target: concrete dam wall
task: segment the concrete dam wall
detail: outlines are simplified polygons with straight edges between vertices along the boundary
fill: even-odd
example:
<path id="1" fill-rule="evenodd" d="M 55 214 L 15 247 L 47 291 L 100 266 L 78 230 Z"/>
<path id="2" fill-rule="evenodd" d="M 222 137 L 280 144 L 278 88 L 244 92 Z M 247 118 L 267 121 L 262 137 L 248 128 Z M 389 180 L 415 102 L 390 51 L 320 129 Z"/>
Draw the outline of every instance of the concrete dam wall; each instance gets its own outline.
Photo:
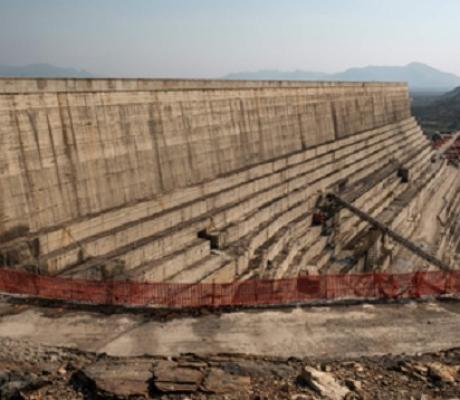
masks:
<path id="1" fill-rule="evenodd" d="M 385 212 L 385 223 L 404 226 L 408 234 L 416 229 L 418 223 L 406 224 L 430 183 L 436 185 L 436 177 L 448 170 L 455 188 L 457 177 L 445 163 L 430 163 L 434 152 L 410 114 L 408 90 L 404 84 L 142 80 L 28 79 L 0 79 L 0 252 L 3 265 L 17 265 L 39 272 L 66 276 L 179 282 L 224 281 L 254 277 L 282 277 L 309 271 L 324 273 L 350 268 L 357 270 L 368 268 L 370 258 L 375 265 L 387 268 L 392 246 L 363 242 L 367 226 L 342 210 L 332 239 L 311 223 L 311 216 L 322 193 L 341 183 L 348 199 L 378 215 Z M 401 185 L 395 171 L 395 165 L 403 165 L 411 174 L 411 185 Z M 351 268 L 336 260 L 351 259 L 347 252 L 354 252 Z M 459 202 L 456 192 L 451 194 L 454 206 Z M 377 255 L 369 257 L 369 249 L 377 247 Z M 448 239 L 450 248 L 457 241 Z"/>

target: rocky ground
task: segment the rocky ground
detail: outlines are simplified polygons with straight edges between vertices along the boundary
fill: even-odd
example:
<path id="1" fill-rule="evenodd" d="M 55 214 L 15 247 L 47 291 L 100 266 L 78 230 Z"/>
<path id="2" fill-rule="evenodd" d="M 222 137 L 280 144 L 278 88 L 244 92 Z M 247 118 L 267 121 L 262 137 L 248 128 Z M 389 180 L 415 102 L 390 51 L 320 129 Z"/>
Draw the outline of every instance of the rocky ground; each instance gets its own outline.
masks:
<path id="1" fill-rule="evenodd" d="M 296 400 L 319 399 L 449 399 L 460 398 L 460 349 L 453 349 L 437 353 L 412 356 L 386 356 L 348 360 L 285 359 L 236 355 L 218 355 L 201 358 L 191 354 L 169 359 L 157 357 L 115 358 L 100 354 L 85 353 L 60 348 L 39 346 L 22 341 L 0 338 L 0 399 L 146 399 L 150 398 L 169 399 L 285 399 Z"/>

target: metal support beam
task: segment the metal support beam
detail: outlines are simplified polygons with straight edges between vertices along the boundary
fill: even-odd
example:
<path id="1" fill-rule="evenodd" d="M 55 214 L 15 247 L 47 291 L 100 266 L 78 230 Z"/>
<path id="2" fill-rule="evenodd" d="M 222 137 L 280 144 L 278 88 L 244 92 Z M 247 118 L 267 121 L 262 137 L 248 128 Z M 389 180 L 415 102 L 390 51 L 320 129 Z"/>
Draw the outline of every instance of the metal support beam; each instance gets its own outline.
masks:
<path id="1" fill-rule="evenodd" d="M 451 271 L 450 266 L 424 250 L 419 246 L 399 234 L 384 224 L 380 222 L 368 214 L 357 208 L 345 200 L 335 194 L 331 193 L 327 196 L 339 205 L 349 210 L 353 213 L 373 226 L 386 234 L 394 240 L 418 256 L 424 259 L 431 264 L 432 264 L 445 271 Z"/>

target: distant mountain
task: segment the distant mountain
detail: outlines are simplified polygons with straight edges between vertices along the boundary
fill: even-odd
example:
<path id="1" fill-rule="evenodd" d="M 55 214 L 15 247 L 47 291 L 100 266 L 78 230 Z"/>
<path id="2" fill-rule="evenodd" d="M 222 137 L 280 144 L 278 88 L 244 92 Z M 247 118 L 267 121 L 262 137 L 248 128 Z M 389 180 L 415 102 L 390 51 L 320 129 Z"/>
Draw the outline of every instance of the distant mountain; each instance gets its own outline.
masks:
<path id="1" fill-rule="evenodd" d="M 410 88 L 414 90 L 450 90 L 460 85 L 460 77 L 450 73 L 446 73 L 421 63 L 412 63 L 405 66 L 388 67 L 382 66 L 373 66 L 361 68 L 353 68 L 341 73 L 335 75 L 335 79 L 349 81 L 357 80 L 368 81 L 397 81 L 408 82 Z"/>
<path id="2" fill-rule="evenodd" d="M 56 78 L 68 77 L 71 78 L 89 78 L 94 77 L 92 74 L 86 71 L 73 68 L 63 68 L 47 64 L 30 64 L 32 65 L 20 66 L 16 66 L 0 65 L 0 77 L 33 77 Z"/>
<path id="3" fill-rule="evenodd" d="M 224 79 L 235 80 L 308 80 L 325 80 L 329 78 L 329 74 L 320 72 L 314 72 L 298 70 L 296 71 L 286 72 L 274 70 L 260 70 L 262 71 L 250 72 L 244 72 L 228 74 Z"/>
<path id="4" fill-rule="evenodd" d="M 329 74 L 318 72 L 296 71 L 291 72 L 273 71 L 264 71 L 244 73 L 236 73 L 225 76 L 224 79 L 235 79 L 288 80 L 318 80 L 341 81 L 386 81 L 408 82 L 410 89 L 414 91 L 448 91 L 460 85 L 460 77 L 453 74 L 441 71 L 421 63 L 411 63 L 405 66 L 371 66 L 359 68 L 352 68 L 340 73 L 333 74 Z"/>

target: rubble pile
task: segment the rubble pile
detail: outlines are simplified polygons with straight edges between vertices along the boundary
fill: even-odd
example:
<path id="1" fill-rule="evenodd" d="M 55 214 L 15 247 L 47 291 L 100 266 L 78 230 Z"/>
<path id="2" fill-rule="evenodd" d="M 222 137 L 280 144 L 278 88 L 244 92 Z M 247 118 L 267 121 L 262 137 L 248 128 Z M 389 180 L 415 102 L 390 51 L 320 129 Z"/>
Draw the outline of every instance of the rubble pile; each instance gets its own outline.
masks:
<path id="1" fill-rule="evenodd" d="M 304 400 L 327 399 L 333 400 L 400 399 L 428 400 L 433 399 L 457 399 L 460 395 L 460 348 L 430 354 L 370 357 L 351 360 L 320 360 L 291 358 L 287 359 L 239 355 L 214 355 L 203 358 L 189 353 L 176 358 L 154 357 L 116 358 L 101 354 L 84 353 L 74 350 L 41 346 L 23 341 L 0 339 L 0 399 L 10 400 L 81 399 L 111 399 L 115 400 L 132 399 L 237 399 L 260 400 L 269 399 Z"/>

